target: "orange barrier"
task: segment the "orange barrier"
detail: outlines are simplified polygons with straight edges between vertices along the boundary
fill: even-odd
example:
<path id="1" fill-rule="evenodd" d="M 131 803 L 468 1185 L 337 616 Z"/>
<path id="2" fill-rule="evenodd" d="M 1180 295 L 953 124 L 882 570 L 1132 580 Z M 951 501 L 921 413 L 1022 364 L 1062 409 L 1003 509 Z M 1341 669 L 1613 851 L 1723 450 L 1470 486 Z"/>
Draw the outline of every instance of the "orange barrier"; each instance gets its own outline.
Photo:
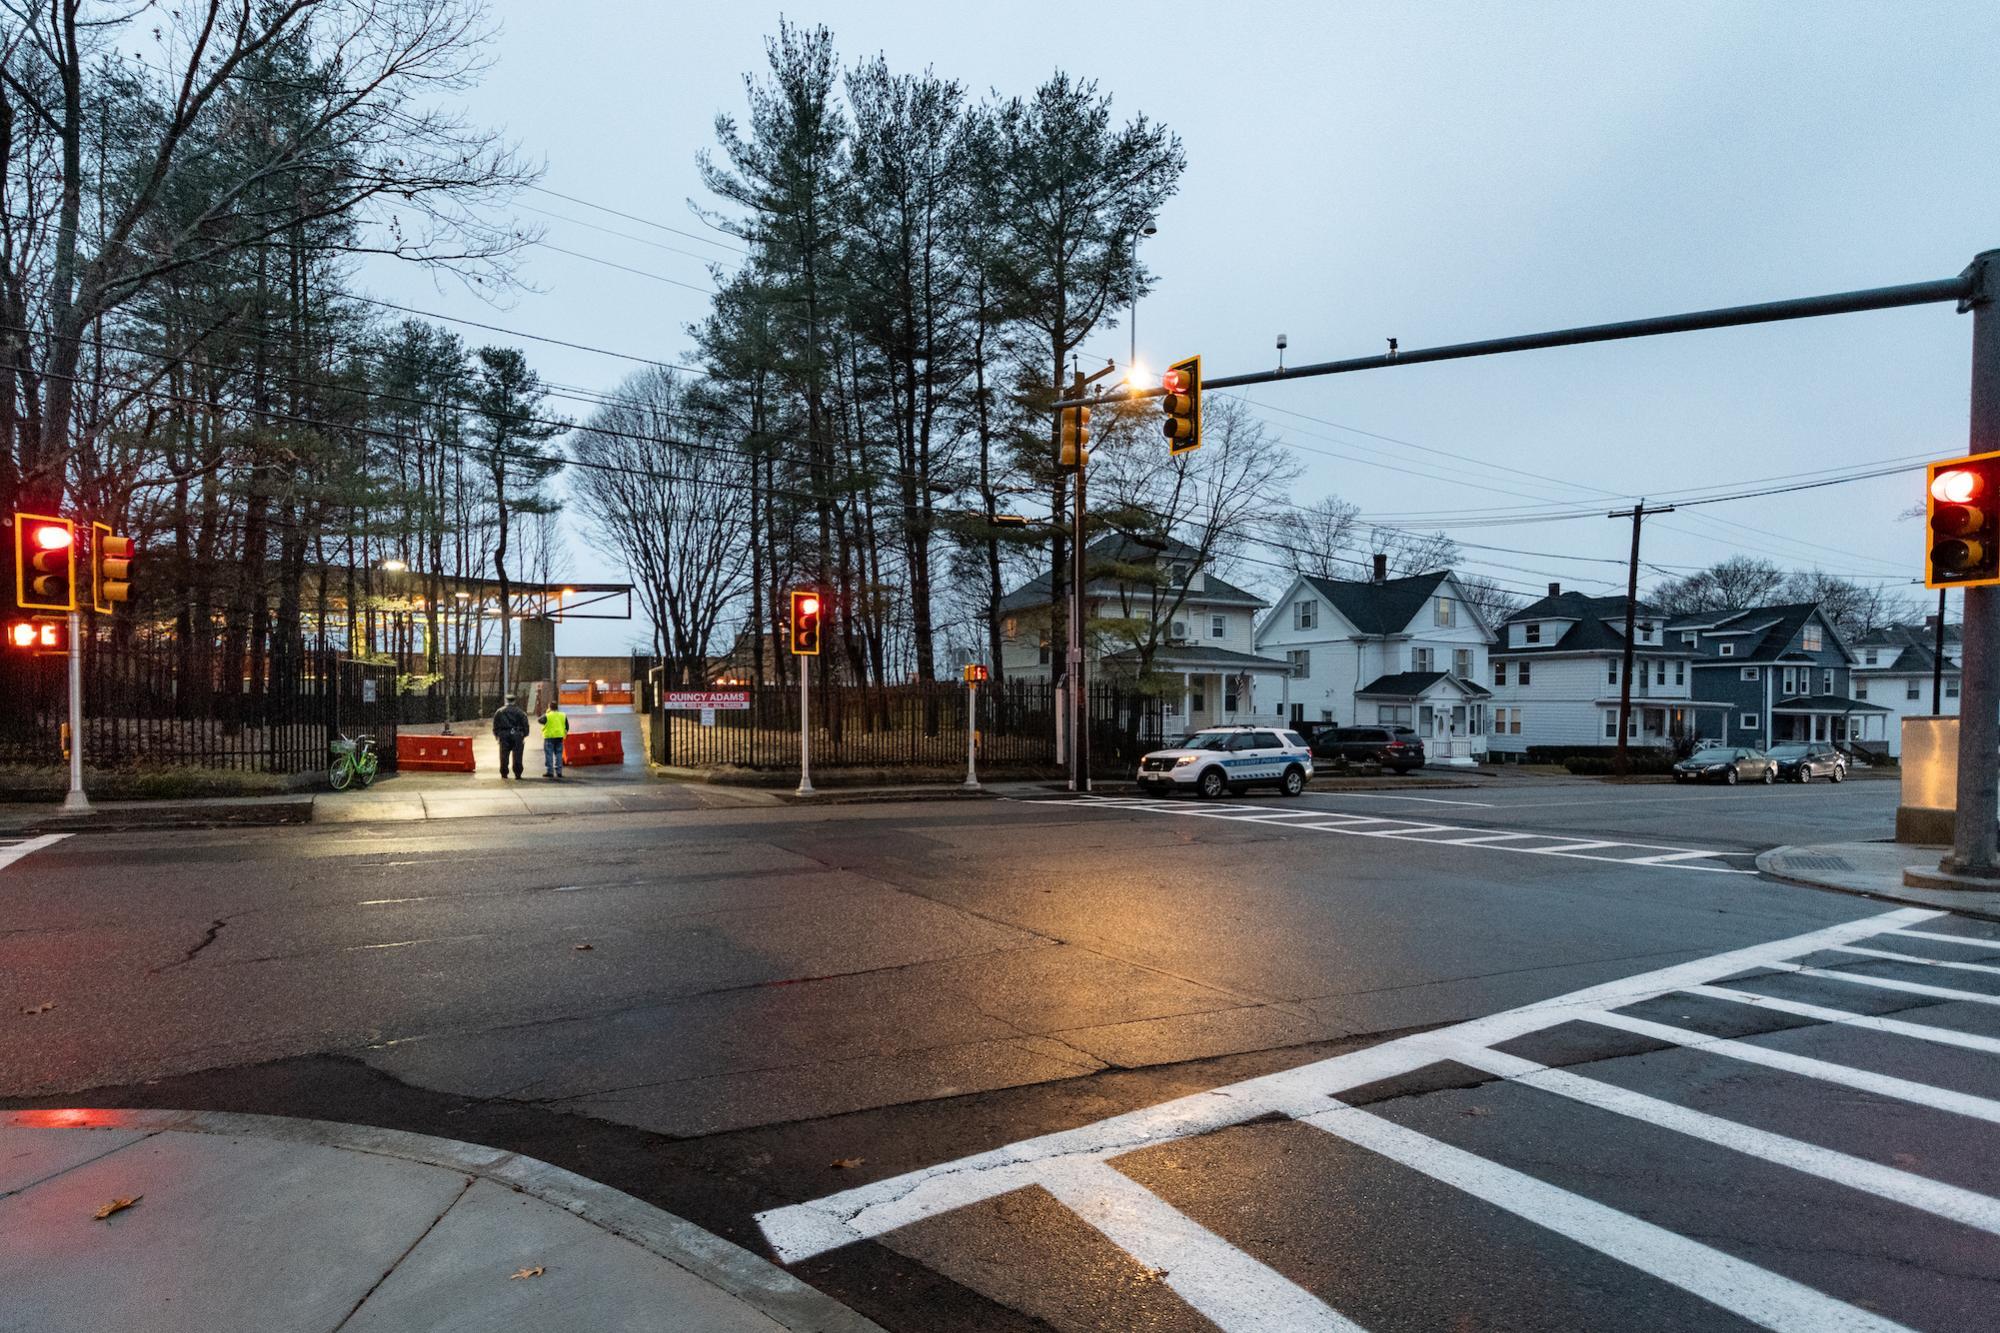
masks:
<path id="1" fill-rule="evenodd" d="M 399 771 L 474 772 L 475 766 L 472 736 L 458 736 L 399 734 L 396 743 L 396 763 Z"/>
<path id="2" fill-rule="evenodd" d="M 564 740 L 563 759 L 565 766 L 620 765 L 624 763 L 621 732 L 617 730 L 601 731 L 572 731 Z"/>

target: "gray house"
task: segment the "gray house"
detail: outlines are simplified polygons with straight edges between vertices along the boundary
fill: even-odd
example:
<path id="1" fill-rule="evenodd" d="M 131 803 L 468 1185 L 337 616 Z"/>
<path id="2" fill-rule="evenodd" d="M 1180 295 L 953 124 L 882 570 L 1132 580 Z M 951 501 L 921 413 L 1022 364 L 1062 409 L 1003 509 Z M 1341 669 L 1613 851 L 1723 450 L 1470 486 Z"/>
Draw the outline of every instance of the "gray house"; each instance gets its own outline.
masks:
<path id="1" fill-rule="evenodd" d="M 1789 741 L 1886 743 L 1889 710 L 1853 696 L 1852 670 L 1857 660 L 1815 602 L 1688 615 L 1673 620 L 1665 627 L 1668 639 L 1689 652 L 1698 696 L 1729 704 L 1719 741 L 1760 748 Z"/>

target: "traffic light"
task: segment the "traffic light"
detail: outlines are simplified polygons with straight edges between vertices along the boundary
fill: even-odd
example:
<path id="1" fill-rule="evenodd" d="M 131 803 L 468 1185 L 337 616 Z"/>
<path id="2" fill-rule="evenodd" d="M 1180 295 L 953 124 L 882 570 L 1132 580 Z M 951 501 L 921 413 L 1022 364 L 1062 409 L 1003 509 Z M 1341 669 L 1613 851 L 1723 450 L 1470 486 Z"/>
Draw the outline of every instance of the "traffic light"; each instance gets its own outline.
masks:
<path id="1" fill-rule="evenodd" d="M 15 558 L 17 578 L 17 604 L 25 610 L 70 611 L 76 609 L 75 584 L 75 525 L 71 520 L 23 513 L 15 513 Z"/>
<path id="2" fill-rule="evenodd" d="M 1195 356 L 1173 364 L 1163 375 L 1163 432 L 1168 440 L 1171 454 L 1176 456 L 1199 448 L 1201 420 L 1200 402 L 1201 388 L 1200 356 Z"/>
<path id="3" fill-rule="evenodd" d="M 5 630 L 5 644 L 10 650 L 29 651 L 39 654 L 67 652 L 67 622 L 62 618 L 50 615 L 8 621 Z"/>
<path id="4" fill-rule="evenodd" d="M 1927 528 L 1926 585 L 1932 589 L 2000 584 L 2000 451 L 1930 463 L 1928 468 L 1926 496 Z"/>
<path id="5" fill-rule="evenodd" d="M 1079 407 L 1062 412 L 1062 423 L 1060 465 L 1065 468 L 1081 468 L 1088 464 L 1089 424 L 1092 409 L 1085 407 Z"/>
<path id="6" fill-rule="evenodd" d="M 815 591 L 795 590 L 791 594 L 791 650 L 796 655 L 818 655 L 820 651 L 821 621 L 821 599 Z"/>
<path id="7" fill-rule="evenodd" d="M 130 568 L 136 545 L 130 537 L 114 534 L 109 526 L 101 522 L 93 522 L 91 555 L 93 606 L 98 613 L 112 613 L 117 604 L 130 599 Z"/>

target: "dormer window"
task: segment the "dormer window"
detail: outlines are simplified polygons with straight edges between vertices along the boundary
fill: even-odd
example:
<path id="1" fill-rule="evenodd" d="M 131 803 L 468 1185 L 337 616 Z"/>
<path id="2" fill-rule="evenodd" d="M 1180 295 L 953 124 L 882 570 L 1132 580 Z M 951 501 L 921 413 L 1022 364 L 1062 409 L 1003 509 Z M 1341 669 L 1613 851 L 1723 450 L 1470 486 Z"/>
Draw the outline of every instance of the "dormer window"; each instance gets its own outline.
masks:
<path id="1" fill-rule="evenodd" d="M 1175 562 L 1168 565 L 1169 580 L 1172 587 L 1184 587 L 1188 584 L 1191 574 L 1191 567 L 1186 562 Z"/>
<path id="2" fill-rule="evenodd" d="M 1725 642 L 1718 645 L 1718 654 L 1722 657 L 1733 657 L 1735 654 L 1735 645 L 1729 642 Z"/>
<path id="3" fill-rule="evenodd" d="M 1530 622 L 1524 626 L 1524 642 L 1532 644 L 1539 644 L 1542 637 L 1541 633 L 1542 627 L 1540 622 Z"/>

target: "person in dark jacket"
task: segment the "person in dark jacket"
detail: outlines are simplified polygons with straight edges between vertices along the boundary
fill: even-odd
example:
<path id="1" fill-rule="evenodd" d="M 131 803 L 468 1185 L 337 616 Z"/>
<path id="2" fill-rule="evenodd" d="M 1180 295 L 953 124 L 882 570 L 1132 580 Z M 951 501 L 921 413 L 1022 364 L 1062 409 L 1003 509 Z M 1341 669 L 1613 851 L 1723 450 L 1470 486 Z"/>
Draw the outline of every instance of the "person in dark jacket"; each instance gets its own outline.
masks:
<path id="1" fill-rule="evenodd" d="M 498 741 L 500 749 L 500 775 L 504 781 L 509 776 L 510 758 L 513 778 L 520 779 L 523 775 L 525 741 L 530 731 L 529 717 L 516 703 L 514 696 L 508 695 L 493 718 L 493 733 Z"/>

